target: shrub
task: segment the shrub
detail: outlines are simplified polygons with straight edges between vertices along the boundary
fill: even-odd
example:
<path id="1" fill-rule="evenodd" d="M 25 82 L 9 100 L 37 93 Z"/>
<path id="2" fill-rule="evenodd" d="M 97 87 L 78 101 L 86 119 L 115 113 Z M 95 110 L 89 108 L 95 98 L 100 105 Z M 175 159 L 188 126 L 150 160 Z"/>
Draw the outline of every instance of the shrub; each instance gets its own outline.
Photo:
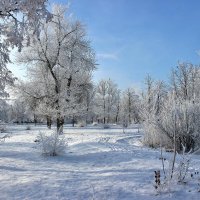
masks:
<path id="1" fill-rule="evenodd" d="M 174 144 L 174 133 L 176 133 L 176 146 L 178 152 L 182 151 L 182 145 L 184 145 L 186 149 L 185 148 L 186 153 L 192 149 L 194 151 L 200 147 L 200 104 L 192 104 L 194 103 L 189 101 L 181 102 L 177 102 L 175 106 L 169 99 L 165 103 L 161 112 L 158 116 L 152 115 L 150 119 L 144 123 L 144 127 L 146 134 L 144 138 L 144 142 L 149 145 L 153 147 L 157 147 L 161 144 L 167 148 L 170 148 L 170 144 Z"/>
<path id="2" fill-rule="evenodd" d="M 104 124 L 103 123 L 102 128 L 107 129 L 111 128 L 110 127 L 110 125 L 106 124 Z"/>
<path id="3" fill-rule="evenodd" d="M 183 151 L 181 154 L 177 154 L 177 152 L 173 152 L 171 159 L 168 160 L 166 166 L 166 159 L 163 157 L 162 148 L 161 146 L 161 155 L 160 160 L 162 160 L 162 168 L 163 172 L 161 175 L 160 170 L 155 171 L 155 182 L 154 186 L 158 193 L 167 192 L 174 189 L 175 185 L 180 184 L 186 184 L 189 177 L 189 168 L 191 161 L 191 159 L 190 152 L 186 153 L 186 151 L 185 153 L 186 147 L 184 146 L 182 147 Z"/>
<path id="4" fill-rule="evenodd" d="M 1 133 L 5 133 L 7 130 L 6 124 L 4 123 L 0 123 L 0 131 Z"/>
<path id="5" fill-rule="evenodd" d="M 98 123 L 97 122 L 93 122 L 92 126 L 98 126 Z"/>
<path id="6" fill-rule="evenodd" d="M 154 122 L 152 121 L 155 119 L 151 119 L 151 122 L 145 122 L 143 123 L 143 127 L 144 133 L 145 133 L 142 141 L 144 145 L 146 145 L 152 148 L 159 148 L 160 146 L 161 145 L 165 147 L 167 149 L 172 149 L 173 147 L 172 148 L 173 143 L 171 141 L 168 136 L 159 131 Z"/>
<path id="7" fill-rule="evenodd" d="M 26 130 L 31 130 L 31 126 L 29 125 L 27 125 L 26 128 Z"/>
<path id="8" fill-rule="evenodd" d="M 78 128 L 85 127 L 85 123 L 81 122 L 80 123 L 79 122 L 77 126 L 80 127 Z"/>
<path id="9" fill-rule="evenodd" d="M 49 156 L 55 156 L 60 155 L 64 153 L 67 146 L 67 142 L 65 140 L 63 135 L 59 135 L 56 130 L 50 134 L 48 134 L 40 132 L 37 138 L 37 141 L 39 141 L 39 146 L 42 152 L 42 154 Z"/>

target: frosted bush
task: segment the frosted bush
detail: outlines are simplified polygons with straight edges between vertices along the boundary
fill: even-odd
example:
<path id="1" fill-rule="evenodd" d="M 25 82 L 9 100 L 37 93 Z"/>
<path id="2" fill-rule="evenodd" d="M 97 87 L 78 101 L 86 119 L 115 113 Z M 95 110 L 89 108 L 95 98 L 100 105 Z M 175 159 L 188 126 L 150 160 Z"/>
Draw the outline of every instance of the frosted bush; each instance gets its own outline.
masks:
<path id="1" fill-rule="evenodd" d="M 192 149 L 194 151 L 200 147 L 200 106 L 197 102 L 196 104 L 190 101 L 178 102 L 173 106 L 173 102 L 170 98 L 163 106 L 162 110 L 158 116 L 152 114 L 151 118 L 144 122 L 144 128 L 145 132 L 144 143 L 148 145 L 154 147 L 158 147 L 160 143 L 161 145 L 167 148 L 172 148 L 170 147 L 174 142 L 174 133 L 176 133 L 176 147 L 178 152 L 182 151 L 182 145 L 186 146 L 186 153 Z"/>
<path id="2" fill-rule="evenodd" d="M 29 125 L 27 125 L 26 128 L 26 130 L 31 130 L 31 126 Z"/>
<path id="3" fill-rule="evenodd" d="M 5 133 L 7 131 L 7 127 L 5 123 L 0 123 L 0 131 L 1 133 Z"/>
<path id="4" fill-rule="evenodd" d="M 172 149 L 172 143 L 170 139 L 164 134 L 161 133 L 157 128 L 154 122 L 152 121 L 155 119 L 151 119 L 151 122 L 144 122 L 143 125 L 143 129 L 145 133 L 142 141 L 144 145 L 146 145 L 153 148 L 157 148 L 161 146 L 160 145 L 164 146 L 167 149 Z"/>
<path id="5" fill-rule="evenodd" d="M 62 135 L 60 135 L 55 131 L 50 134 L 40 132 L 37 138 L 37 139 L 39 142 L 39 146 L 42 152 L 42 154 L 50 156 L 55 156 L 60 155 L 64 153 L 67 146 L 67 141 L 66 143 L 64 136 Z"/>
<path id="6" fill-rule="evenodd" d="M 158 177 L 155 175 L 155 185 L 154 186 L 157 192 L 159 193 L 163 193 L 177 190 L 178 189 L 177 185 L 178 183 L 179 187 L 183 184 L 184 185 L 186 184 L 189 179 L 190 181 L 190 176 L 188 172 L 189 172 L 189 168 L 191 161 L 191 152 L 186 153 L 185 151 L 186 149 L 183 145 L 183 151 L 180 155 L 176 152 L 175 152 L 171 155 L 172 157 L 168 160 L 164 159 L 162 154 L 161 152 L 162 168 L 163 173 L 160 173 L 160 176 Z M 160 172 L 160 170 L 157 171 L 155 171 L 155 173 L 159 171 Z M 174 158 L 174 154 L 175 156 L 175 161 Z"/>
<path id="7" fill-rule="evenodd" d="M 106 124 L 104 124 L 103 123 L 102 128 L 107 129 L 111 128 L 110 127 L 110 125 Z"/>
<path id="8" fill-rule="evenodd" d="M 1 133 L 5 133 L 7 129 L 8 128 L 4 125 L 1 125 L 0 127 L 0 131 Z"/>
<path id="9" fill-rule="evenodd" d="M 79 122 L 77 126 L 78 126 L 79 128 L 84 127 L 87 125 L 83 122 Z"/>
<path id="10" fill-rule="evenodd" d="M 93 126 L 98 126 L 98 123 L 97 122 L 93 122 L 92 125 Z"/>

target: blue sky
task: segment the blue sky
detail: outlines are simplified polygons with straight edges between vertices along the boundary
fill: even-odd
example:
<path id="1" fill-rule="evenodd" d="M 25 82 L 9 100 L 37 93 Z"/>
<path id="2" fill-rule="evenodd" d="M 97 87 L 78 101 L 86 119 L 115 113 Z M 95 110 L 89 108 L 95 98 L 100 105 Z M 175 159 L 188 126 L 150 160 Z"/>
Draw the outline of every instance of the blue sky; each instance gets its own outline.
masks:
<path id="1" fill-rule="evenodd" d="M 196 64 L 200 64 L 200 58 L 198 50 L 200 54 L 200 1 L 198 0 L 120 0 L 71 0 L 69 12 L 73 13 L 74 17 L 82 22 L 87 26 L 88 36 L 92 43 L 91 43 L 96 52 L 97 57 L 98 69 L 94 74 L 94 79 L 97 81 L 103 78 L 111 78 L 123 89 L 127 87 L 135 85 L 140 86 L 143 82 L 146 75 L 150 74 L 156 79 L 161 79 L 168 80 L 171 68 L 176 66 L 178 61 L 183 62 L 184 61 Z M 67 3 L 67 0 L 52 0 L 49 2 L 63 3 Z"/>

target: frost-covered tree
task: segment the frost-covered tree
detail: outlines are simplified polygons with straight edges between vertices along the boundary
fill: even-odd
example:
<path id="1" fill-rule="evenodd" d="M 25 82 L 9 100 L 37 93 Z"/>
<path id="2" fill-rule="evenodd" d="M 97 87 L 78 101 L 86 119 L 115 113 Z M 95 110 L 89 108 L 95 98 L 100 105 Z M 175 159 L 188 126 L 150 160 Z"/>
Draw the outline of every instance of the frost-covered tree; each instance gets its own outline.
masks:
<path id="1" fill-rule="evenodd" d="M 155 81 L 148 75 L 145 80 L 145 89 L 142 94 L 141 111 L 141 113 L 140 114 L 142 119 L 146 121 L 147 120 L 150 118 L 152 118 L 152 115 L 156 115 L 157 116 L 160 112 L 162 108 L 162 104 L 164 103 L 167 93 L 167 88 L 166 84 L 162 81 Z"/>
<path id="2" fill-rule="evenodd" d="M 93 101 L 93 94 L 94 96 L 93 88 L 93 84 L 91 80 L 91 73 L 87 70 L 84 71 L 84 68 L 83 71 L 81 70 L 79 75 L 75 76 L 71 86 L 70 102 L 69 100 L 67 104 L 66 103 L 67 107 L 65 109 L 66 117 L 71 118 L 74 126 L 74 123 L 78 121 L 81 123 L 87 124 L 87 120 L 90 116 L 91 113 L 92 115 Z"/>
<path id="3" fill-rule="evenodd" d="M 140 115 L 143 122 L 143 125 L 145 132 L 144 142 L 149 145 L 153 147 L 160 145 L 162 139 L 161 135 L 157 132 L 155 130 L 155 123 L 159 118 L 159 116 L 163 108 L 163 105 L 166 100 L 167 96 L 167 89 L 165 84 L 161 81 L 156 81 L 154 80 L 148 75 L 145 80 L 145 89 L 142 94 L 141 106 Z"/>
<path id="4" fill-rule="evenodd" d="M 152 112 L 153 111 L 153 107 L 154 101 L 153 103 L 154 95 L 154 81 L 151 76 L 148 75 L 145 79 L 145 91 L 143 91 L 142 96 L 142 106 L 141 115 L 143 120 L 146 120 Z"/>
<path id="5" fill-rule="evenodd" d="M 11 107 L 4 99 L 0 99 L 0 122 L 9 122 L 10 120 L 10 114 L 9 116 L 11 108 Z"/>
<path id="6" fill-rule="evenodd" d="M 110 79 L 106 80 L 101 80 L 98 84 L 96 88 L 95 100 L 96 106 L 95 111 L 97 115 L 97 118 L 103 122 L 104 124 L 106 123 L 111 123 L 109 122 L 113 121 L 113 116 L 115 116 L 117 112 L 117 102 L 119 94 L 119 90 L 116 84 Z"/>
<path id="7" fill-rule="evenodd" d="M 18 99 L 16 99 L 13 104 L 12 107 L 12 114 L 11 112 L 12 117 L 12 121 L 19 123 L 23 123 L 31 120 L 30 115 L 30 113 L 26 103 L 22 100 Z"/>
<path id="8" fill-rule="evenodd" d="M 11 48 L 17 47 L 20 52 L 24 45 L 29 45 L 31 40 L 33 34 L 34 35 L 39 36 L 43 23 L 44 23 L 50 20 L 52 16 L 49 12 L 46 7 L 47 0 L 0 0 L 0 95 L 9 95 L 5 91 L 5 83 L 13 83 L 13 77 L 10 71 L 8 70 L 6 65 L 11 61 L 9 55 Z"/>
<path id="9" fill-rule="evenodd" d="M 52 22 L 50 22 L 44 26 L 44 30 L 41 32 L 40 36 L 35 38 L 35 43 L 23 51 L 18 60 L 22 63 L 26 63 L 30 66 L 29 71 L 31 83 L 33 85 L 37 84 L 41 88 L 43 88 L 39 95 L 35 96 L 41 100 L 39 109 L 50 112 L 55 116 L 57 123 L 57 129 L 59 130 L 63 125 L 65 116 L 72 117 L 78 114 L 76 112 L 81 112 L 83 108 L 81 105 L 82 102 L 81 91 L 88 86 L 92 72 L 95 68 L 95 60 L 94 53 L 90 46 L 89 42 L 86 38 L 85 30 L 83 26 L 80 22 L 67 20 L 64 18 L 65 10 L 60 6 L 55 6 L 53 10 L 54 18 L 53 16 Z M 25 87 L 26 94 L 32 95 L 32 90 L 26 91 Z"/>
<path id="10" fill-rule="evenodd" d="M 98 84 L 96 88 L 95 101 L 96 106 L 95 110 L 98 120 L 103 120 L 103 123 L 106 123 L 106 103 L 107 89 L 107 85 L 106 80 L 101 80 Z"/>
<path id="11" fill-rule="evenodd" d="M 114 119 L 115 117 L 114 121 L 116 124 L 120 122 L 121 107 L 121 93 L 119 89 L 116 96 L 116 102 L 115 107 L 116 113 L 115 111 L 115 116 Z"/>
<path id="12" fill-rule="evenodd" d="M 77 114 L 79 114 L 78 118 L 83 121 L 84 124 L 86 124 L 93 121 L 95 115 L 94 110 L 95 100 L 94 102 L 95 90 L 94 86 L 91 81 L 92 80 L 88 80 L 88 84 L 83 85 L 80 89 L 81 104 L 83 112 L 79 113 Z M 90 76 L 89 78 L 91 78 Z"/>
<path id="13" fill-rule="evenodd" d="M 200 67 L 196 65 L 196 66 L 190 63 L 179 63 L 177 67 L 176 68 L 172 70 L 171 81 L 171 87 L 174 92 L 175 92 L 176 98 L 177 98 L 181 101 L 186 100 L 195 100 L 199 99 L 200 95 L 199 89 L 200 83 Z"/>
<path id="14" fill-rule="evenodd" d="M 44 86 L 41 83 L 41 82 L 36 81 L 39 79 L 33 80 L 33 78 L 32 76 L 29 82 L 20 82 L 17 84 L 16 85 L 17 90 L 19 91 L 17 95 L 19 100 L 20 99 L 21 99 L 31 112 L 33 116 L 33 120 L 35 124 L 37 123 L 39 116 L 46 119 L 47 121 L 47 127 L 50 128 L 51 128 L 52 115 L 52 111 L 48 109 L 47 103 L 45 100 L 46 97 L 48 93 L 48 91 L 47 89 L 45 94 L 44 90 Z M 42 79 L 41 76 L 38 76 L 38 78 Z M 34 86 L 38 85 L 37 86 L 37 87 Z M 39 108 L 40 106 L 41 108 L 41 109 Z"/>
<path id="15" fill-rule="evenodd" d="M 117 84 L 116 84 L 112 81 L 109 79 L 107 82 L 108 87 L 107 94 L 107 123 L 113 122 L 113 115 L 114 117 L 117 113 L 117 106 L 119 94 L 120 91 L 119 90 Z"/>
<path id="16" fill-rule="evenodd" d="M 133 88 L 127 88 L 123 93 L 121 101 L 121 111 L 122 119 L 126 125 L 130 125 L 132 123 L 138 123 L 140 120 L 139 112 L 140 108 L 140 103 L 139 96 L 138 96 Z"/>
<path id="17" fill-rule="evenodd" d="M 0 98 L 8 98 L 9 96 L 8 90 L 7 92 L 6 90 L 6 86 L 8 85 L 13 86 L 14 84 L 14 82 L 16 79 L 13 75 L 11 71 L 10 72 L 7 68 L 4 68 L 0 69 Z"/>

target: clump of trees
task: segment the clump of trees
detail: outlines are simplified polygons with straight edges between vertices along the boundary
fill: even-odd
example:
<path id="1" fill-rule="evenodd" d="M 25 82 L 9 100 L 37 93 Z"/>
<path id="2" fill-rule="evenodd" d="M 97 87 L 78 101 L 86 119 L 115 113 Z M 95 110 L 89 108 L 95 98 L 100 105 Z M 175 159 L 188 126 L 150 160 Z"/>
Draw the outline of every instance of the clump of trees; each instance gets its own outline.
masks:
<path id="1" fill-rule="evenodd" d="M 180 63 L 177 68 L 172 70 L 171 81 L 168 88 L 164 87 L 160 82 L 156 83 L 148 78 L 147 81 L 147 90 L 145 94 L 143 99 L 144 103 L 143 110 L 144 127 L 146 134 L 144 138 L 144 142 L 152 147 L 156 147 L 160 145 L 166 146 L 171 149 L 175 144 L 177 151 L 182 151 L 184 146 L 185 151 L 195 150 L 199 148 L 200 136 L 200 107 L 199 101 L 200 97 L 199 93 L 200 75 L 200 67 L 187 63 Z"/>

